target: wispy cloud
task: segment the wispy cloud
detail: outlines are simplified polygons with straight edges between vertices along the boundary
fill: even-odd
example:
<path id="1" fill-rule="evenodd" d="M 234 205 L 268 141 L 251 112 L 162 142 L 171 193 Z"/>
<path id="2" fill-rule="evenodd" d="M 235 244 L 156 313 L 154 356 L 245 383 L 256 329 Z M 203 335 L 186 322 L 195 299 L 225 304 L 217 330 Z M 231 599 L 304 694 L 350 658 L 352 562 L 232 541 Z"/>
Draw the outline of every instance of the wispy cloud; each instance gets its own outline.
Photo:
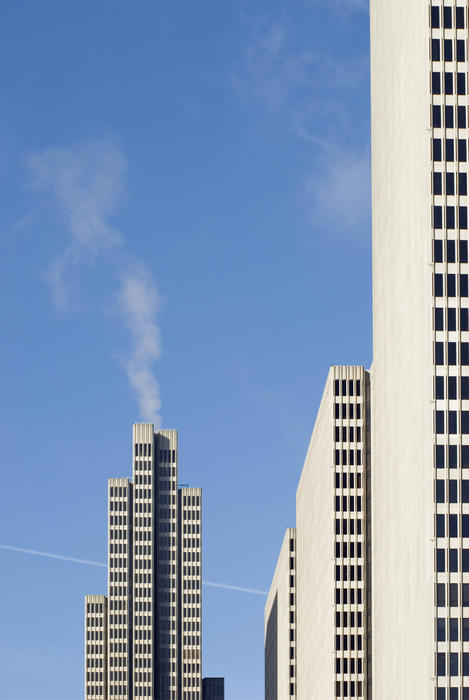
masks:
<path id="1" fill-rule="evenodd" d="M 247 40 L 231 76 L 233 88 L 240 101 L 248 101 L 265 110 L 272 128 L 279 129 L 307 145 L 304 150 L 309 162 L 305 171 L 298 176 L 300 196 L 308 211 L 310 222 L 327 232 L 344 234 L 358 239 L 361 232 L 368 230 L 370 187 L 367 122 L 359 129 L 364 117 L 353 113 L 361 106 L 360 93 L 367 95 L 368 75 L 368 56 L 366 47 L 338 50 L 337 40 L 331 49 L 321 36 L 311 43 L 311 32 L 303 30 L 309 25 L 313 28 L 319 12 L 339 10 L 347 14 L 368 9 L 368 0 L 328 0 L 326 8 L 326 0 L 308 0 L 300 5 L 284 5 L 259 17 L 245 5 L 242 14 Z M 349 37 L 350 29 L 342 28 L 345 38 Z"/>
<path id="2" fill-rule="evenodd" d="M 80 307 L 78 290 L 71 281 L 83 267 L 92 268 L 99 263 L 110 267 L 118 285 L 116 297 L 117 311 L 130 337 L 130 350 L 120 361 L 139 404 L 140 419 L 160 425 L 160 402 L 159 389 L 153 366 L 160 355 L 159 329 L 156 320 L 160 305 L 159 294 L 150 272 L 140 260 L 129 255 L 125 249 L 126 239 L 112 223 L 126 194 L 126 178 L 127 162 L 122 150 L 111 140 L 95 140 L 64 149 L 49 149 L 28 155 L 27 162 L 29 181 L 36 190 L 53 201 L 64 222 L 64 245 L 46 269 L 45 276 L 55 307 L 64 314 Z"/>
<path id="3" fill-rule="evenodd" d="M 9 545 L 0 544 L 0 549 L 48 558 L 86 565 L 94 566 L 104 568 L 108 568 L 105 563 L 78 558 L 46 552 L 17 547 Z M 257 589 L 210 581 L 203 580 L 202 584 L 206 586 L 224 589 L 234 591 L 266 596 L 267 592 Z"/>
<path id="4" fill-rule="evenodd" d="M 159 413 L 161 406 L 158 383 L 153 371 L 153 364 L 160 356 L 161 351 L 160 342 L 160 332 L 155 319 L 160 307 L 160 296 L 147 269 L 138 261 L 134 261 L 121 272 L 121 284 L 117 297 L 118 309 L 130 334 L 131 340 L 130 353 L 121 360 L 130 384 L 138 399 L 140 414 L 144 421 L 155 422 L 159 423 Z"/>

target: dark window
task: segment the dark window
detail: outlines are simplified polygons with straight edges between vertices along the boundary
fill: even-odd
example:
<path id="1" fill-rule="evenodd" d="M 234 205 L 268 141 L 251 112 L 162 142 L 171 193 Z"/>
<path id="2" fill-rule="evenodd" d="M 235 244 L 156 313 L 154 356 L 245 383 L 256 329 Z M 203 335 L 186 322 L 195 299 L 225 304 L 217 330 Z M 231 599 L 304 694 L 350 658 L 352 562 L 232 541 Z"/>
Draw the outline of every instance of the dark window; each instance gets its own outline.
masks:
<path id="1" fill-rule="evenodd" d="M 469 446 L 465 445 L 464 444 L 461 448 L 461 467 L 464 468 L 469 468 Z"/>
<path id="2" fill-rule="evenodd" d="M 469 330 L 469 316 L 468 309 L 460 309 L 460 331 Z"/>
<path id="3" fill-rule="evenodd" d="M 442 342 L 436 342 L 435 345 L 435 364 L 438 365 L 443 365 L 444 363 L 444 343 Z"/>
<path id="4" fill-rule="evenodd" d="M 462 621 L 462 641 L 469 641 L 469 618 L 463 618 Z"/>
<path id="5" fill-rule="evenodd" d="M 455 607 L 459 605 L 458 590 L 458 584 L 453 583 L 449 585 L 449 603 L 450 607 Z"/>
<path id="6" fill-rule="evenodd" d="M 464 106 L 458 106 L 458 128 L 466 128 L 466 107 Z"/>
<path id="7" fill-rule="evenodd" d="M 463 651 L 462 656 L 462 675 L 465 676 L 469 676 L 469 653 Z"/>
<path id="8" fill-rule="evenodd" d="M 453 73 L 447 72 L 445 72 L 444 76 L 445 94 L 448 95 L 452 95 L 454 90 L 453 85 Z"/>
<path id="9" fill-rule="evenodd" d="M 437 514 L 436 517 L 436 537 L 445 537 L 445 516 L 442 514 Z"/>
<path id="10" fill-rule="evenodd" d="M 432 72 L 432 94 L 438 95 L 441 94 L 441 74 L 438 72 Z"/>
<path id="11" fill-rule="evenodd" d="M 463 73 L 458 73 L 457 76 L 457 94 L 460 95 L 465 95 L 466 93 L 466 87 L 465 74 Z"/>
<path id="12" fill-rule="evenodd" d="M 461 377 L 461 399 L 469 399 L 469 377 Z"/>
<path id="13" fill-rule="evenodd" d="M 440 479 L 435 480 L 436 502 L 439 503 L 444 503 L 445 499 L 444 496 L 444 480 Z"/>
<path id="14" fill-rule="evenodd" d="M 445 28 L 452 28 L 452 8 L 450 7 L 444 7 L 443 12 L 444 29 Z"/>
<path id="15" fill-rule="evenodd" d="M 445 626 L 446 621 L 445 618 L 438 618 L 436 622 L 436 640 L 442 642 L 446 641 Z"/>
<path id="16" fill-rule="evenodd" d="M 434 276 L 434 295 L 437 297 L 442 297 L 444 292 L 443 287 L 443 275 L 440 273 L 436 273 Z"/>
<path id="17" fill-rule="evenodd" d="M 340 394 L 340 389 L 339 380 L 336 379 L 334 382 L 334 395 L 337 396 Z"/>
<path id="18" fill-rule="evenodd" d="M 445 606 L 446 602 L 445 593 L 445 585 L 440 583 L 439 582 L 436 586 L 436 590 L 437 606 L 442 607 L 440 606 Z"/>
<path id="19" fill-rule="evenodd" d="M 463 549 L 462 552 L 462 571 L 465 572 L 469 572 L 469 550 L 467 549 Z"/>
<path id="20" fill-rule="evenodd" d="M 452 652 L 450 653 L 449 654 L 449 670 L 450 676 L 457 676 L 458 674 L 458 653 Z"/>
<path id="21" fill-rule="evenodd" d="M 435 453 L 436 467 L 439 468 L 444 468 L 445 464 L 444 455 L 444 446 L 442 445 L 438 445 L 437 444 Z"/>
<path id="22" fill-rule="evenodd" d="M 440 172 L 434 172 L 433 175 L 433 193 L 436 194 L 442 194 L 442 173 Z"/>
<path id="23" fill-rule="evenodd" d="M 448 499 L 449 503 L 456 503 L 458 499 L 457 498 L 457 487 L 458 483 L 457 480 L 453 479 L 449 479 L 448 482 Z"/>
<path id="24" fill-rule="evenodd" d="M 442 229 L 442 207 L 440 206 L 434 206 L 434 228 L 437 229 Z"/>
<path id="25" fill-rule="evenodd" d="M 455 445 L 450 445 L 448 448 L 448 466 L 451 468 L 457 468 L 457 446 Z"/>
<path id="26" fill-rule="evenodd" d="M 461 433 L 464 434 L 469 434 L 469 411 L 462 411 L 461 414 Z"/>
<path id="27" fill-rule="evenodd" d="M 446 193 L 446 194 L 451 195 L 455 193 L 454 178 L 454 173 L 446 173 L 445 179 Z"/>
<path id="28" fill-rule="evenodd" d="M 456 260 L 456 250 L 455 241 L 453 240 L 447 240 L 446 245 L 446 261 L 449 262 L 455 262 Z"/>
<path id="29" fill-rule="evenodd" d="M 458 517 L 457 515 L 450 514 L 448 517 L 448 535 L 450 538 L 453 537 L 457 537 L 458 535 L 457 521 Z"/>
<path id="30" fill-rule="evenodd" d="M 457 360 L 456 343 L 454 342 L 449 342 L 447 347 L 448 357 L 447 361 L 448 365 L 456 365 Z"/>
<path id="31" fill-rule="evenodd" d="M 453 59 L 453 44 L 452 40 L 448 39 L 444 39 L 444 53 L 445 61 L 452 61 Z"/>
<path id="32" fill-rule="evenodd" d="M 454 110 L 453 106 L 449 105 L 445 105 L 445 127 L 448 128 L 453 128 L 454 126 Z"/>
<path id="33" fill-rule="evenodd" d="M 440 61 L 440 40 L 438 39 L 432 39 L 432 45 L 431 43 L 432 49 L 432 60 L 435 61 Z"/>
<path id="34" fill-rule="evenodd" d="M 436 427 L 435 425 L 436 433 L 439 434 L 443 434 L 444 432 L 444 411 L 435 411 L 435 421 Z"/>
<path id="35" fill-rule="evenodd" d="M 462 195 L 467 195 L 467 174 L 465 173 L 460 173 L 458 174 L 459 186 L 459 194 Z M 467 248 L 467 244 L 465 241 L 466 245 L 466 250 Z"/>
<path id="36" fill-rule="evenodd" d="M 440 399 L 444 399 L 444 377 L 439 376 L 435 378 L 435 398 Z"/>
<path id="37" fill-rule="evenodd" d="M 446 670 L 445 672 L 446 667 L 445 662 L 445 654 L 443 653 L 437 653 L 437 676 L 445 676 L 446 674 Z"/>
<path id="38" fill-rule="evenodd" d="M 443 244 L 442 240 L 434 240 L 434 262 L 443 262 Z"/>
<path id="39" fill-rule="evenodd" d="M 464 40 L 458 39 L 457 42 L 457 61 L 460 62 L 464 62 L 465 60 L 465 44 Z M 436 60 L 438 59 L 433 59 Z"/>
<path id="40" fill-rule="evenodd" d="M 456 309 L 452 308 L 448 308 L 447 311 L 447 329 L 450 330 L 456 330 Z"/>
<path id="41" fill-rule="evenodd" d="M 467 146 L 466 139 L 458 139 L 458 160 L 461 162 L 466 162 L 467 160 Z"/>
<path id="42" fill-rule="evenodd" d="M 447 277 L 447 296 L 450 297 L 455 297 L 456 295 L 456 278 L 455 274 L 448 274 Z"/>
<path id="43" fill-rule="evenodd" d="M 469 343 L 465 342 L 461 342 L 461 364 L 464 365 L 469 365 Z M 467 297 L 467 292 L 466 295 Z"/>
<path id="44" fill-rule="evenodd" d="M 469 503 L 469 480 L 463 479 L 461 481 L 461 499 L 462 503 Z"/>
<path id="45" fill-rule="evenodd" d="M 434 311 L 434 316 L 435 330 L 443 330 L 444 328 L 443 321 L 444 317 L 442 308 L 435 308 Z"/>
<path id="46" fill-rule="evenodd" d="M 462 7 L 457 7 L 456 10 L 456 28 L 461 29 L 463 29 L 465 25 L 464 18 L 464 8 Z"/>
<path id="47" fill-rule="evenodd" d="M 446 139 L 446 160 L 450 162 L 454 162 L 454 139 Z"/>
<path id="48" fill-rule="evenodd" d="M 442 573 L 440 572 L 445 572 L 445 550 L 443 549 L 437 549 L 436 552 L 436 571 Z"/>
<path id="49" fill-rule="evenodd" d="M 460 206 L 459 209 L 459 228 L 462 230 L 466 230 L 468 227 L 467 206 Z"/>
<path id="50" fill-rule="evenodd" d="M 442 157 L 442 150 L 441 139 L 437 138 L 433 138 L 433 160 L 436 161 L 441 161 Z"/>
<path id="51" fill-rule="evenodd" d="M 459 292 L 460 296 L 465 297 L 467 297 L 468 293 L 467 282 L 467 275 L 459 275 Z"/>
<path id="52" fill-rule="evenodd" d="M 453 206 L 447 206 L 446 209 L 446 227 L 449 229 L 454 229 L 455 227 L 455 207 Z"/>
<path id="53" fill-rule="evenodd" d="M 456 399 L 458 395 L 458 384 L 456 378 L 457 377 L 448 377 L 448 398 L 451 399 Z M 455 311 L 457 309 L 451 309 L 451 311 Z"/>
<path id="54" fill-rule="evenodd" d="M 456 549 L 450 549 L 449 552 L 449 571 L 452 572 L 457 572 L 458 570 L 458 550 Z"/>
<path id="55" fill-rule="evenodd" d="M 431 27 L 434 28 L 439 28 L 440 26 L 439 7 L 435 6 L 431 6 Z"/>
<path id="56" fill-rule="evenodd" d="M 462 587 L 462 606 L 465 607 L 469 607 L 469 584 L 463 582 Z M 458 584 L 454 584 L 452 585 L 456 585 Z"/>

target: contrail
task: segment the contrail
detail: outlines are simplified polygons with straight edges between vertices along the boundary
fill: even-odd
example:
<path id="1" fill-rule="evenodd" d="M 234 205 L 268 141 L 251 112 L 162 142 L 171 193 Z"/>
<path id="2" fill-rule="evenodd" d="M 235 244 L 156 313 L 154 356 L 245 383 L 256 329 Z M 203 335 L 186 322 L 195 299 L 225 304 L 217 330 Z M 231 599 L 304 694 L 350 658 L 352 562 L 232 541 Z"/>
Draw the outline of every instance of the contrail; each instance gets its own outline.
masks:
<path id="1" fill-rule="evenodd" d="M 61 555 L 40 551 L 17 547 L 9 545 L 0 544 L 0 549 L 50 558 L 81 564 L 106 568 L 108 567 L 105 563 L 88 560 Z M 206 586 L 230 590 L 264 596 L 266 596 L 267 592 L 255 589 L 237 586 L 224 583 L 220 583 L 203 580 L 202 584 Z"/>

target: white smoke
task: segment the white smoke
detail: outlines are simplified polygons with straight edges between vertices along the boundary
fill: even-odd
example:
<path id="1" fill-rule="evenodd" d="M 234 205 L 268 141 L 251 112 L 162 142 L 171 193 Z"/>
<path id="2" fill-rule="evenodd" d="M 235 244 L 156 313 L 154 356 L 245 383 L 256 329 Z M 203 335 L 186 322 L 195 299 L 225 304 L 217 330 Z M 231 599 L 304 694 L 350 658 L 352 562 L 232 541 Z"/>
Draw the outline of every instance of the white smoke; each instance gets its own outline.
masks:
<path id="1" fill-rule="evenodd" d="M 110 265 L 120 286 L 117 295 L 118 311 L 130 336 L 130 353 L 121 362 L 138 403 L 142 420 L 160 425 L 159 409 L 160 405 L 159 389 L 153 367 L 160 354 L 160 340 L 156 317 L 159 307 L 159 295 L 152 277 L 141 261 L 125 253 L 125 236 L 110 223 L 126 194 L 126 176 L 127 162 L 121 150 L 111 140 L 96 140 L 65 149 L 48 149 L 31 155 L 26 159 L 30 181 L 34 188 L 51 196 L 65 223 L 66 244 L 62 250 L 51 262 L 45 274 L 45 279 L 50 289 L 54 306 L 63 313 L 80 308 L 78 291 L 71 282 L 72 274 L 84 266 L 90 268 L 99 264 Z"/>

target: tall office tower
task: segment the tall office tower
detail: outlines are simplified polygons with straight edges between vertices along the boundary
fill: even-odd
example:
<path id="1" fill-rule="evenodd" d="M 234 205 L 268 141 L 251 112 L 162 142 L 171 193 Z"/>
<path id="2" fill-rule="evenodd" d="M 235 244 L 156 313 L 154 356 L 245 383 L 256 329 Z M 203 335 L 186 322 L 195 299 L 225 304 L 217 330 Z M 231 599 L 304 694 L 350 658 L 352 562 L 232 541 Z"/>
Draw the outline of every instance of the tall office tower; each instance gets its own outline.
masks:
<path id="1" fill-rule="evenodd" d="M 87 596 L 85 618 L 85 696 L 87 700 L 125 700 L 150 697 L 154 700 L 202 700 L 201 633 L 201 489 L 178 486 L 178 438 L 176 430 L 162 430 L 155 432 L 152 424 L 134 424 L 133 429 L 133 479 L 109 479 L 109 529 L 108 596 Z"/>
<path id="2" fill-rule="evenodd" d="M 369 451 L 369 374 L 361 367 L 331 367 L 298 486 L 296 502 L 296 530 L 287 530 L 267 602 L 265 613 L 265 700 L 345 698 L 370 699 L 371 663 L 368 657 L 369 571 L 370 565 L 368 547 L 370 536 L 368 507 L 370 466 Z M 290 677 L 296 677 L 296 683 L 290 686 L 286 681 Z"/>
<path id="3" fill-rule="evenodd" d="M 372 525 L 373 690 L 375 699 L 450 700 L 469 698 L 469 459 L 469 361 L 467 216 L 468 0 L 371 0 L 372 201 L 373 211 Z"/>
<path id="4" fill-rule="evenodd" d="M 285 534 L 270 589 L 265 608 L 265 698 L 269 700 L 281 699 L 290 700 L 296 697 L 296 528 L 288 528 Z"/>

